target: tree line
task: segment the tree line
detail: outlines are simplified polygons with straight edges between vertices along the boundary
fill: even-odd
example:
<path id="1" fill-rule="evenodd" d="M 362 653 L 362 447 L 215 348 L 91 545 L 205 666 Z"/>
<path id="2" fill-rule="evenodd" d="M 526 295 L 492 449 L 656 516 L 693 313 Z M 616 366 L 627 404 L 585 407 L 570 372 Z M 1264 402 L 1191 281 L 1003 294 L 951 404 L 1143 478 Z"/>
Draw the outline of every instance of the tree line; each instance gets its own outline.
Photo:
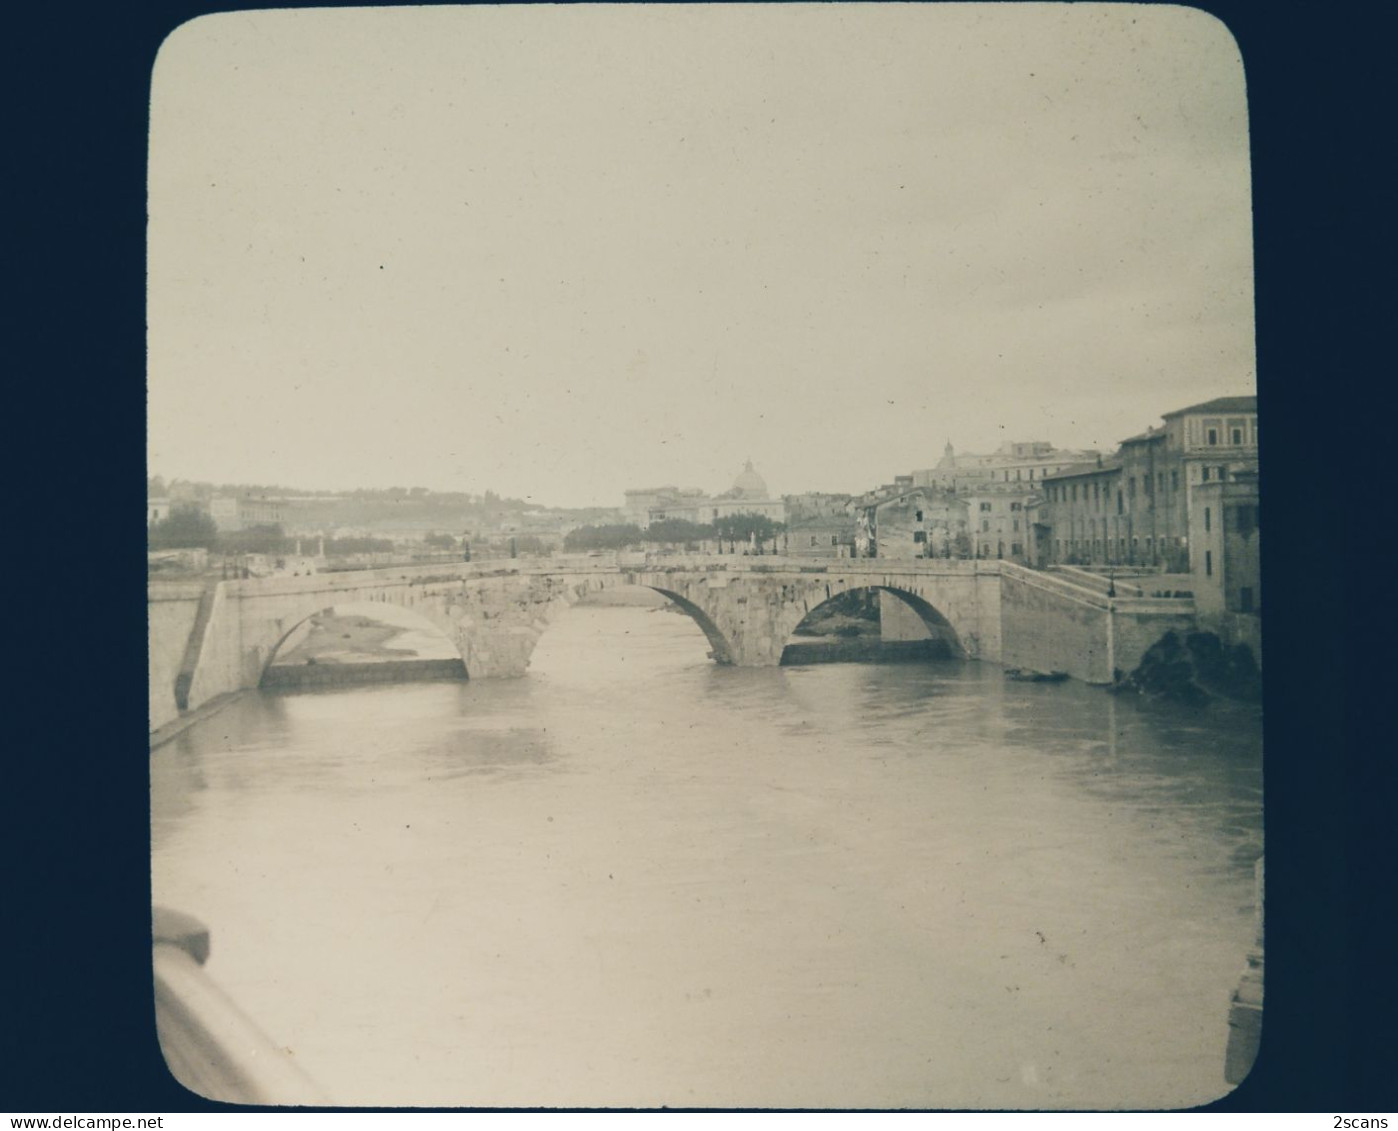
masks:
<path id="1" fill-rule="evenodd" d="M 286 535 L 280 525 L 259 525 L 236 531 L 220 531 L 211 515 L 196 506 L 174 506 L 168 516 L 148 526 L 147 545 L 151 550 L 202 548 L 216 553 L 233 554 L 287 554 L 295 552 L 298 539 Z M 343 556 L 362 553 L 385 553 L 394 550 L 394 543 L 388 539 L 369 537 L 324 538 L 327 556 Z M 320 541 L 301 538 L 302 545 L 318 546 Z M 455 540 L 446 535 L 450 546 L 456 546 Z"/>
<path id="2" fill-rule="evenodd" d="M 619 550 L 657 545 L 682 545 L 688 548 L 697 548 L 700 543 L 712 541 L 728 542 L 732 550 L 749 544 L 755 539 L 760 543 L 770 540 L 784 530 L 784 526 L 766 516 L 754 514 L 732 514 L 708 524 L 700 524 L 681 519 L 669 519 L 652 522 L 645 530 L 634 524 L 613 524 L 578 527 L 564 536 L 563 545 L 565 551 L 576 552 Z"/>

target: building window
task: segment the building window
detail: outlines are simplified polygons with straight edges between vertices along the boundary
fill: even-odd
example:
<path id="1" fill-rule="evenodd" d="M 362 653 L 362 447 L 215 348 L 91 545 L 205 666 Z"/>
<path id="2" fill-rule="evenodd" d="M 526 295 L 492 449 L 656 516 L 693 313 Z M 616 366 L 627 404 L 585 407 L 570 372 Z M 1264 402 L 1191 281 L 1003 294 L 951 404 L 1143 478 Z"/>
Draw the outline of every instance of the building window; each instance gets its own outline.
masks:
<path id="1" fill-rule="evenodd" d="M 1241 446 L 1243 442 L 1243 432 L 1241 428 L 1233 428 L 1231 431 L 1231 441 L 1234 446 Z"/>
<path id="2" fill-rule="evenodd" d="M 1012 523 L 1012 528 L 1014 532 L 1018 532 L 1020 528 L 1019 520 L 1015 519 Z"/>
<path id="3" fill-rule="evenodd" d="M 1251 505 L 1241 505 L 1235 508 L 1235 529 L 1238 534 L 1244 537 L 1249 536 L 1257 526 L 1256 508 Z"/>
<path id="4" fill-rule="evenodd" d="M 979 510 L 982 512 L 990 512 L 992 505 L 989 501 L 979 503 Z"/>
<path id="5" fill-rule="evenodd" d="M 1010 552 L 1014 555 L 1018 555 L 1022 554 L 1022 544 L 1017 542 L 1012 544 Z"/>
<path id="6" fill-rule="evenodd" d="M 981 532 L 988 532 L 990 527 L 989 520 L 983 518 L 981 525 Z"/>
<path id="7" fill-rule="evenodd" d="M 922 531 L 913 531 L 913 543 L 926 543 L 926 532 Z"/>
<path id="8" fill-rule="evenodd" d="M 1206 533 L 1211 532 L 1211 508 L 1205 506 L 1204 511 L 1204 529 Z"/>
<path id="9" fill-rule="evenodd" d="M 1019 502 L 1011 502 L 1010 507 L 1011 512 L 1022 511 L 1022 504 Z"/>
<path id="10" fill-rule="evenodd" d="M 810 535 L 810 546 L 814 548 L 817 544 L 817 537 L 814 535 Z"/>
<path id="11" fill-rule="evenodd" d="M 915 520 L 922 523 L 924 516 L 923 511 L 919 510 L 915 512 Z"/>
<path id="12" fill-rule="evenodd" d="M 838 543 L 838 539 L 837 535 L 830 535 L 830 542 L 831 546 L 836 546 Z"/>
<path id="13" fill-rule="evenodd" d="M 1210 478 L 1210 468 L 1204 465 L 1201 469 L 1201 475 L 1202 481 L 1208 482 Z"/>
<path id="14" fill-rule="evenodd" d="M 1205 565 L 1205 572 L 1206 576 L 1212 576 L 1213 571 L 1212 564 L 1212 553 L 1210 550 L 1206 550 L 1204 555 Z"/>
<path id="15" fill-rule="evenodd" d="M 1171 491 L 1178 491 L 1179 487 L 1179 478 L 1177 470 L 1171 470 Z"/>
<path id="16" fill-rule="evenodd" d="M 1077 499 L 1077 485 L 1075 484 L 1071 486 L 1071 498 L 1074 503 Z"/>

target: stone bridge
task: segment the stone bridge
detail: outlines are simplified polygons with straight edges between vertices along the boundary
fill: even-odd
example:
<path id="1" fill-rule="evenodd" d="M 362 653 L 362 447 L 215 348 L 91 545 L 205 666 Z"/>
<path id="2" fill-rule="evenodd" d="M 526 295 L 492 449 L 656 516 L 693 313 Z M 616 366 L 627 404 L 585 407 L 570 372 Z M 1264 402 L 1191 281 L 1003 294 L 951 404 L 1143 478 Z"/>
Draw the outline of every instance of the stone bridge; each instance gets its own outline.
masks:
<path id="1" fill-rule="evenodd" d="M 717 662 L 742 666 L 776 666 L 793 631 L 813 609 L 846 591 L 872 588 L 898 597 L 901 616 L 884 615 L 884 639 L 938 637 L 963 657 L 1068 673 L 1091 682 L 1108 682 L 1115 670 L 1130 670 L 1148 645 L 1169 629 L 1193 625 L 1193 602 L 1110 598 L 1093 588 L 1001 561 L 848 559 L 813 563 L 778 557 L 624 555 L 602 558 L 521 560 L 404 567 L 294 577 L 223 582 L 201 593 L 150 588 L 151 727 L 224 694 L 257 686 L 279 646 L 307 617 L 335 605 L 387 603 L 410 609 L 456 645 L 470 678 L 523 676 L 534 648 L 553 617 L 590 593 L 622 586 L 646 586 L 666 596 L 701 627 Z"/>

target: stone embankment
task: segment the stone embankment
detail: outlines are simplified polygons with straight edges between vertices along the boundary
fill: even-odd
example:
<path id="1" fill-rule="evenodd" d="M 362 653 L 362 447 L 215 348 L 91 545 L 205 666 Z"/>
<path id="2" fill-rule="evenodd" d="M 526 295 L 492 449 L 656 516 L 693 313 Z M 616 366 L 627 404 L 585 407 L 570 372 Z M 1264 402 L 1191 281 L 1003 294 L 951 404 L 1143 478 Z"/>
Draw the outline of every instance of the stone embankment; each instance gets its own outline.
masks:
<path id="1" fill-rule="evenodd" d="M 1207 632 L 1178 633 L 1171 630 L 1148 649 L 1137 668 L 1113 686 L 1116 691 L 1129 692 L 1201 706 L 1215 697 L 1252 702 L 1261 700 L 1261 674 L 1251 651 L 1246 645 L 1225 646 L 1215 634 Z"/>
<path id="2" fill-rule="evenodd" d="M 877 637 L 835 637 L 809 639 L 787 645 L 781 655 L 781 665 L 788 666 L 807 664 L 860 662 L 867 663 L 888 663 L 915 662 L 952 658 L 953 654 L 950 648 L 944 641 L 933 639 L 911 640 L 883 640 Z"/>
<path id="3" fill-rule="evenodd" d="M 288 664 L 275 664 L 268 667 L 260 685 L 264 690 L 281 691 L 347 686 L 381 682 L 402 682 L 436 680 L 467 679 L 467 674 L 463 661 L 458 659 L 384 660 L 380 661 Z"/>

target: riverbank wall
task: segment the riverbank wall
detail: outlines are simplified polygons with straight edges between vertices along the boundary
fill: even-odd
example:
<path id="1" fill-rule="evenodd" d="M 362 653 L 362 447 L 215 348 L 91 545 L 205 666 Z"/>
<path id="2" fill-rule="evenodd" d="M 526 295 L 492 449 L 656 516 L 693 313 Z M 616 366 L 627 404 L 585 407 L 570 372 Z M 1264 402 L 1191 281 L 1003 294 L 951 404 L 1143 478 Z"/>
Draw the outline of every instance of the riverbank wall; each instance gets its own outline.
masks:
<path id="1" fill-rule="evenodd" d="M 426 659 L 333 663 L 273 664 L 266 669 L 260 684 L 262 690 L 279 691 L 294 691 L 377 683 L 446 680 L 465 680 L 468 676 L 461 658 L 451 659 Z"/>
<path id="2" fill-rule="evenodd" d="M 788 645 L 782 652 L 781 666 L 790 666 L 807 664 L 860 662 L 869 663 L 889 663 L 914 662 L 953 658 L 953 652 L 944 642 L 933 639 L 911 640 L 883 640 L 876 637 L 825 640 Z"/>
<path id="3" fill-rule="evenodd" d="M 180 718 L 181 710 L 176 698 L 176 685 L 197 618 L 205 587 L 199 582 L 162 583 L 148 585 L 148 694 L 149 729 L 152 733 Z"/>

